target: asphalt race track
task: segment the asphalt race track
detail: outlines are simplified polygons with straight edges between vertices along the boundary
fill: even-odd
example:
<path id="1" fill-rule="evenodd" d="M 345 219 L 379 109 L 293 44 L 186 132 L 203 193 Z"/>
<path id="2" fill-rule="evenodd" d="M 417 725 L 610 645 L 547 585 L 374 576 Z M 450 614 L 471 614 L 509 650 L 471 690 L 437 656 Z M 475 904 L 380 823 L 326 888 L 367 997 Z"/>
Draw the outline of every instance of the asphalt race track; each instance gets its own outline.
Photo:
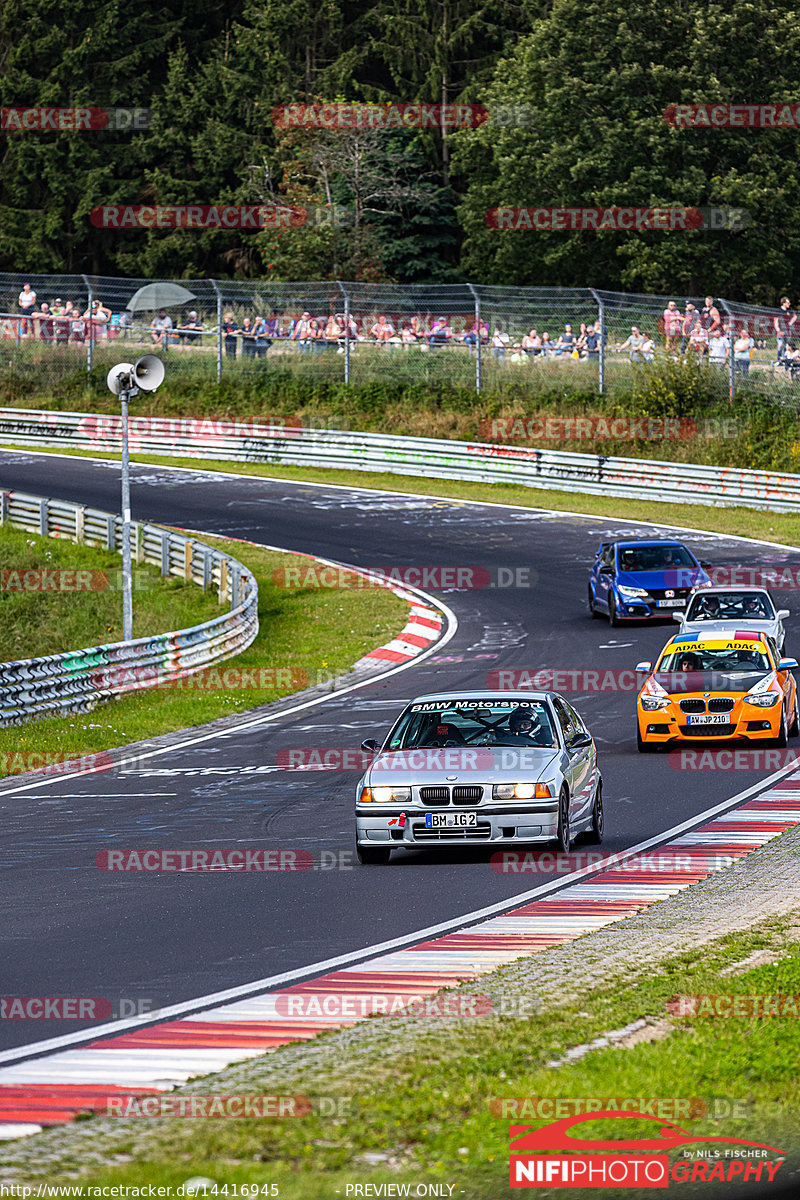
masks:
<path id="1" fill-rule="evenodd" d="M 167 752 L 123 771 L 28 785 L 13 779 L 0 784 L 0 883 L 2 994 L 14 996 L 97 996 L 155 1009 L 355 951 L 528 891 L 553 875 L 499 874 L 490 866 L 491 851 L 445 848 L 396 854 L 388 868 L 354 866 L 352 802 L 358 772 L 282 771 L 275 756 L 283 747 L 357 747 L 365 736 L 381 736 L 406 699 L 428 690 L 485 687 L 488 672 L 500 668 L 628 668 L 657 654 L 675 624 L 618 627 L 590 619 L 585 605 L 588 570 L 601 537 L 674 532 L 620 521 L 392 494 L 135 465 L 132 469 L 133 517 L 228 535 L 372 568 L 469 566 L 531 585 L 436 592 L 456 615 L 459 628 L 443 650 L 391 676 L 296 713 L 289 699 L 268 722 L 183 747 L 178 737 Z M 667 756 L 640 756 L 636 750 L 633 693 L 571 695 L 598 741 L 606 807 L 606 851 L 619 851 L 658 835 L 757 782 L 764 772 L 676 770 Z M 98 851 L 117 848 L 304 849 L 344 868 L 291 873 L 107 874 L 94 865 Z M 0 454 L 1 486 L 119 511 L 118 465 L 4 451 Z M 714 564 L 798 560 L 796 555 L 714 535 L 680 535 L 699 556 Z M 0 1050 L 73 1031 L 78 1022 L 2 1021 Z M 787 653 L 799 650 L 797 616 L 787 620 Z M 778 593 L 781 606 L 797 609 L 792 593 Z"/>

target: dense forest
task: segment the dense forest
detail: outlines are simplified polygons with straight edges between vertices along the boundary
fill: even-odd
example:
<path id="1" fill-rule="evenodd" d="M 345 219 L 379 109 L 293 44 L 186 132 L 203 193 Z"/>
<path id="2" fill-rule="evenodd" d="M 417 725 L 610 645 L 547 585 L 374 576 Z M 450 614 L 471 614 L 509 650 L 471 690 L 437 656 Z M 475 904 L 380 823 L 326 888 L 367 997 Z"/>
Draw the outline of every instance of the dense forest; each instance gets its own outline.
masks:
<path id="1" fill-rule="evenodd" d="M 652 292 L 701 289 L 769 304 L 790 287 L 800 265 L 800 228 L 795 216 L 800 128 L 678 128 L 663 116 L 674 103 L 793 103 L 796 98 L 800 26 L 792 7 L 769 0 L 638 0 L 396 0 L 185 0 L 175 8 L 129 0 L 87 0 L 82 5 L 35 0 L 0 0 L 0 103 L 4 111 L 27 106 L 149 109 L 146 129 L 13 129 L 6 118 L 0 137 L 0 270 L 190 277 L 451 281 L 603 287 Z M 740 231 L 513 231 L 488 228 L 485 213 L 496 206 L 733 206 L 747 210 L 751 223 Z M 250 229 L 99 229 L 90 217 L 97 206 L 140 205 L 257 205 L 342 213 L 341 221 Z M 275 119 L 288 105 L 478 104 L 497 116 L 474 128 L 332 128 Z"/>

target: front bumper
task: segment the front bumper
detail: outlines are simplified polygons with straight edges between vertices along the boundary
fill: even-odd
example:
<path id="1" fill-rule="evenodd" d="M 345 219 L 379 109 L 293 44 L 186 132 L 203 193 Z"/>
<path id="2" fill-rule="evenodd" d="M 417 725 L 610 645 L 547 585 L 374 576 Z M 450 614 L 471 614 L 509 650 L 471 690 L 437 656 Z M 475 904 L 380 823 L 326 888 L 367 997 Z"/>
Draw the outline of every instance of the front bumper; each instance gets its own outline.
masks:
<path id="1" fill-rule="evenodd" d="M 428 813 L 453 813 L 453 808 L 432 809 L 427 807 L 384 805 L 377 814 L 373 805 L 356 808 L 356 837 L 359 844 L 419 847 L 449 843 L 458 845 L 517 844 L 551 841 L 556 838 L 558 823 L 558 800 L 536 806 L 518 804 L 513 807 L 501 807 L 495 804 L 468 809 L 476 815 L 476 826 L 466 827 L 427 829 L 425 818 Z M 403 817 L 405 822 L 390 825 L 390 821 L 398 822 Z"/>
<path id="2" fill-rule="evenodd" d="M 688 600 L 683 600 L 681 604 L 667 607 L 658 606 L 655 600 L 642 598 L 630 599 L 619 597 L 617 601 L 617 617 L 622 620 L 671 620 L 672 614 L 676 612 L 681 613 L 686 611 Z"/>

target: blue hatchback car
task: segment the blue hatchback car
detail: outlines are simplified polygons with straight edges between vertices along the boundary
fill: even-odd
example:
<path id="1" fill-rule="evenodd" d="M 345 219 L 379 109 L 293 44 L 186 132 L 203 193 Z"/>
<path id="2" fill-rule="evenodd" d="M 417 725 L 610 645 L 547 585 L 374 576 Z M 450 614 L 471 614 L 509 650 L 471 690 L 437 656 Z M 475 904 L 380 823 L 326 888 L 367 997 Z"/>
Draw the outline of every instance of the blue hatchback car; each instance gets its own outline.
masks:
<path id="1" fill-rule="evenodd" d="M 637 540 L 602 542 L 597 551 L 588 586 L 588 605 L 592 617 L 607 615 L 612 627 L 623 620 L 661 619 L 685 608 L 692 588 L 713 586 L 703 566 L 683 544 L 670 540 Z"/>

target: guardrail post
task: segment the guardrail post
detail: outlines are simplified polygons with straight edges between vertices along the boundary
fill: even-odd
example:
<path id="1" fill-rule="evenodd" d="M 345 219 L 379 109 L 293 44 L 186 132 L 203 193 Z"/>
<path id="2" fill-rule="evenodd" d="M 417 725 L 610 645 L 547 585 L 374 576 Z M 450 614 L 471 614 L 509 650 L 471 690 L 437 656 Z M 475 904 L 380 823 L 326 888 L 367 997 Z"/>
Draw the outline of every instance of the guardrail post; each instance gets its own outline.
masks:
<path id="1" fill-rule="evenodd" d="M 231 611 L 235 610 L 239 606 L 240 586 L 240 573 L 238 567 L 234 565 L 231 569 L 231 599 L 230 603 Z"/>
<path id="2" fill-rule="evenodd" d="M 116 517 L 109 514 L 106 518 L 106 548 L 113 551 L 116 547 Z"/>
<path id="3" fill-rule="evenodd" d="M 168 533 L 163 533 L 161 540 L 161 565 L 160 572 L 162 577 L 167 577 L 170 573 L 170 542 Z"/>
<path id="4" fill-rule="evenodd" d="M 204 550 L 203 554 L 202 569 L 202 586 L 204 591 L 208 590 L 211 582 L 211 573 L 212 567 L 211 560 L 211 556 L 207 550 Z"/>
<path id="5" fill-rule="evenodd" d="M 228 592 L 228 559 L 222 558 L 220 564 L 220 574 L 218 598 L 220 604 L 225 602 Z"/>
<path id="6" fill-rule="evenodd" d="M 476 391 L 480 396 L 482 385 L 481 330 L 481 311 L 480 298 L 472 283 L 467 283 L 467 286 L 470 290 L 474 298 L 475 308 L 476 346 L 476 371 L 475 382 Z"/>
<path id="7" fill-rule="evenodd" d="M 22 318 L 18 318 L 16 322 L 16 345 L 19 350 L 21 342 Z"/>
<path id="8" fill-rule="evenodd" d="M 217 362 L 216 366 L 217 378 L 217 383 L 220 383 L 222 374 L 223 348 L 222 315 L 222 294 L 216 282 L 213 279 L 209 281 L 214 289 L 217 299 L 217 324 L 218 328 L 217 339 Z"/>
<path id="9" fill-rule="evenodd" d="M 4 490 L 0 494 L 0 525 L 5 524 L 8 519 L 8 515 L 9 493 Z"/>
<path id="10" fill-rule="evenodd" d="M 144 560 L 144 541 L 143 528 L 140 523 L 136 523 L 132 528 L 132 533 L 134 538 L 135 558 L 137 564 L 141 564 Z"/>
<path id="11" fill-rule="evenodd" d="M 49 529 L 49 503 L 47 499 L 42 499 L 39 506 L 40 510 L 40 535 L 44 537 L 48 535 Z"/>
<path id="12" fill-rule="evenodd" d="M 337 284 L 344 296 L 345 339 L 344 352 L 344 380 L 345 384 L 349 384 L 350 380 L 350 299 L 349 294 L 342 283 L 337 280 Z"/>
<path id="13" fill-rule="evenodd" d="M 598 374 L 598 391 L 600 395 L 604 394 L 605 388 L 605 347 L 606 341 L 605 318 L 605 309 L 603 301 L 594 288 L 589 288 L 590 291 L 594 297 L 598 307 L 599 339 Z"/>
<path id="14" fill-rule="evenodd" d="M 184 544 L 184 558 L 183 573 L 185 582 L 192 582 L 193 543 L 187 540 Z"/>
<path id="15" fill-rule="evenodd" d="M 85 274 L 81 276 L 87 289 L 88 297 L 87 310 L 89 314 L 89 318 L 88 323 L 89 327 L 87 345 L 87 374 L 91 374 L 93 362 L 94 322 L 92 319 L 92 311 L 93 293 L 92 286 Z"/>
<path id="16" fill-rule="evenodd" d="M 83 543 L 84 539 L 85 513 L 85 508 L 82 506 L 77 506 L 75 512 L 75 541 L 79 544 Z"/>

